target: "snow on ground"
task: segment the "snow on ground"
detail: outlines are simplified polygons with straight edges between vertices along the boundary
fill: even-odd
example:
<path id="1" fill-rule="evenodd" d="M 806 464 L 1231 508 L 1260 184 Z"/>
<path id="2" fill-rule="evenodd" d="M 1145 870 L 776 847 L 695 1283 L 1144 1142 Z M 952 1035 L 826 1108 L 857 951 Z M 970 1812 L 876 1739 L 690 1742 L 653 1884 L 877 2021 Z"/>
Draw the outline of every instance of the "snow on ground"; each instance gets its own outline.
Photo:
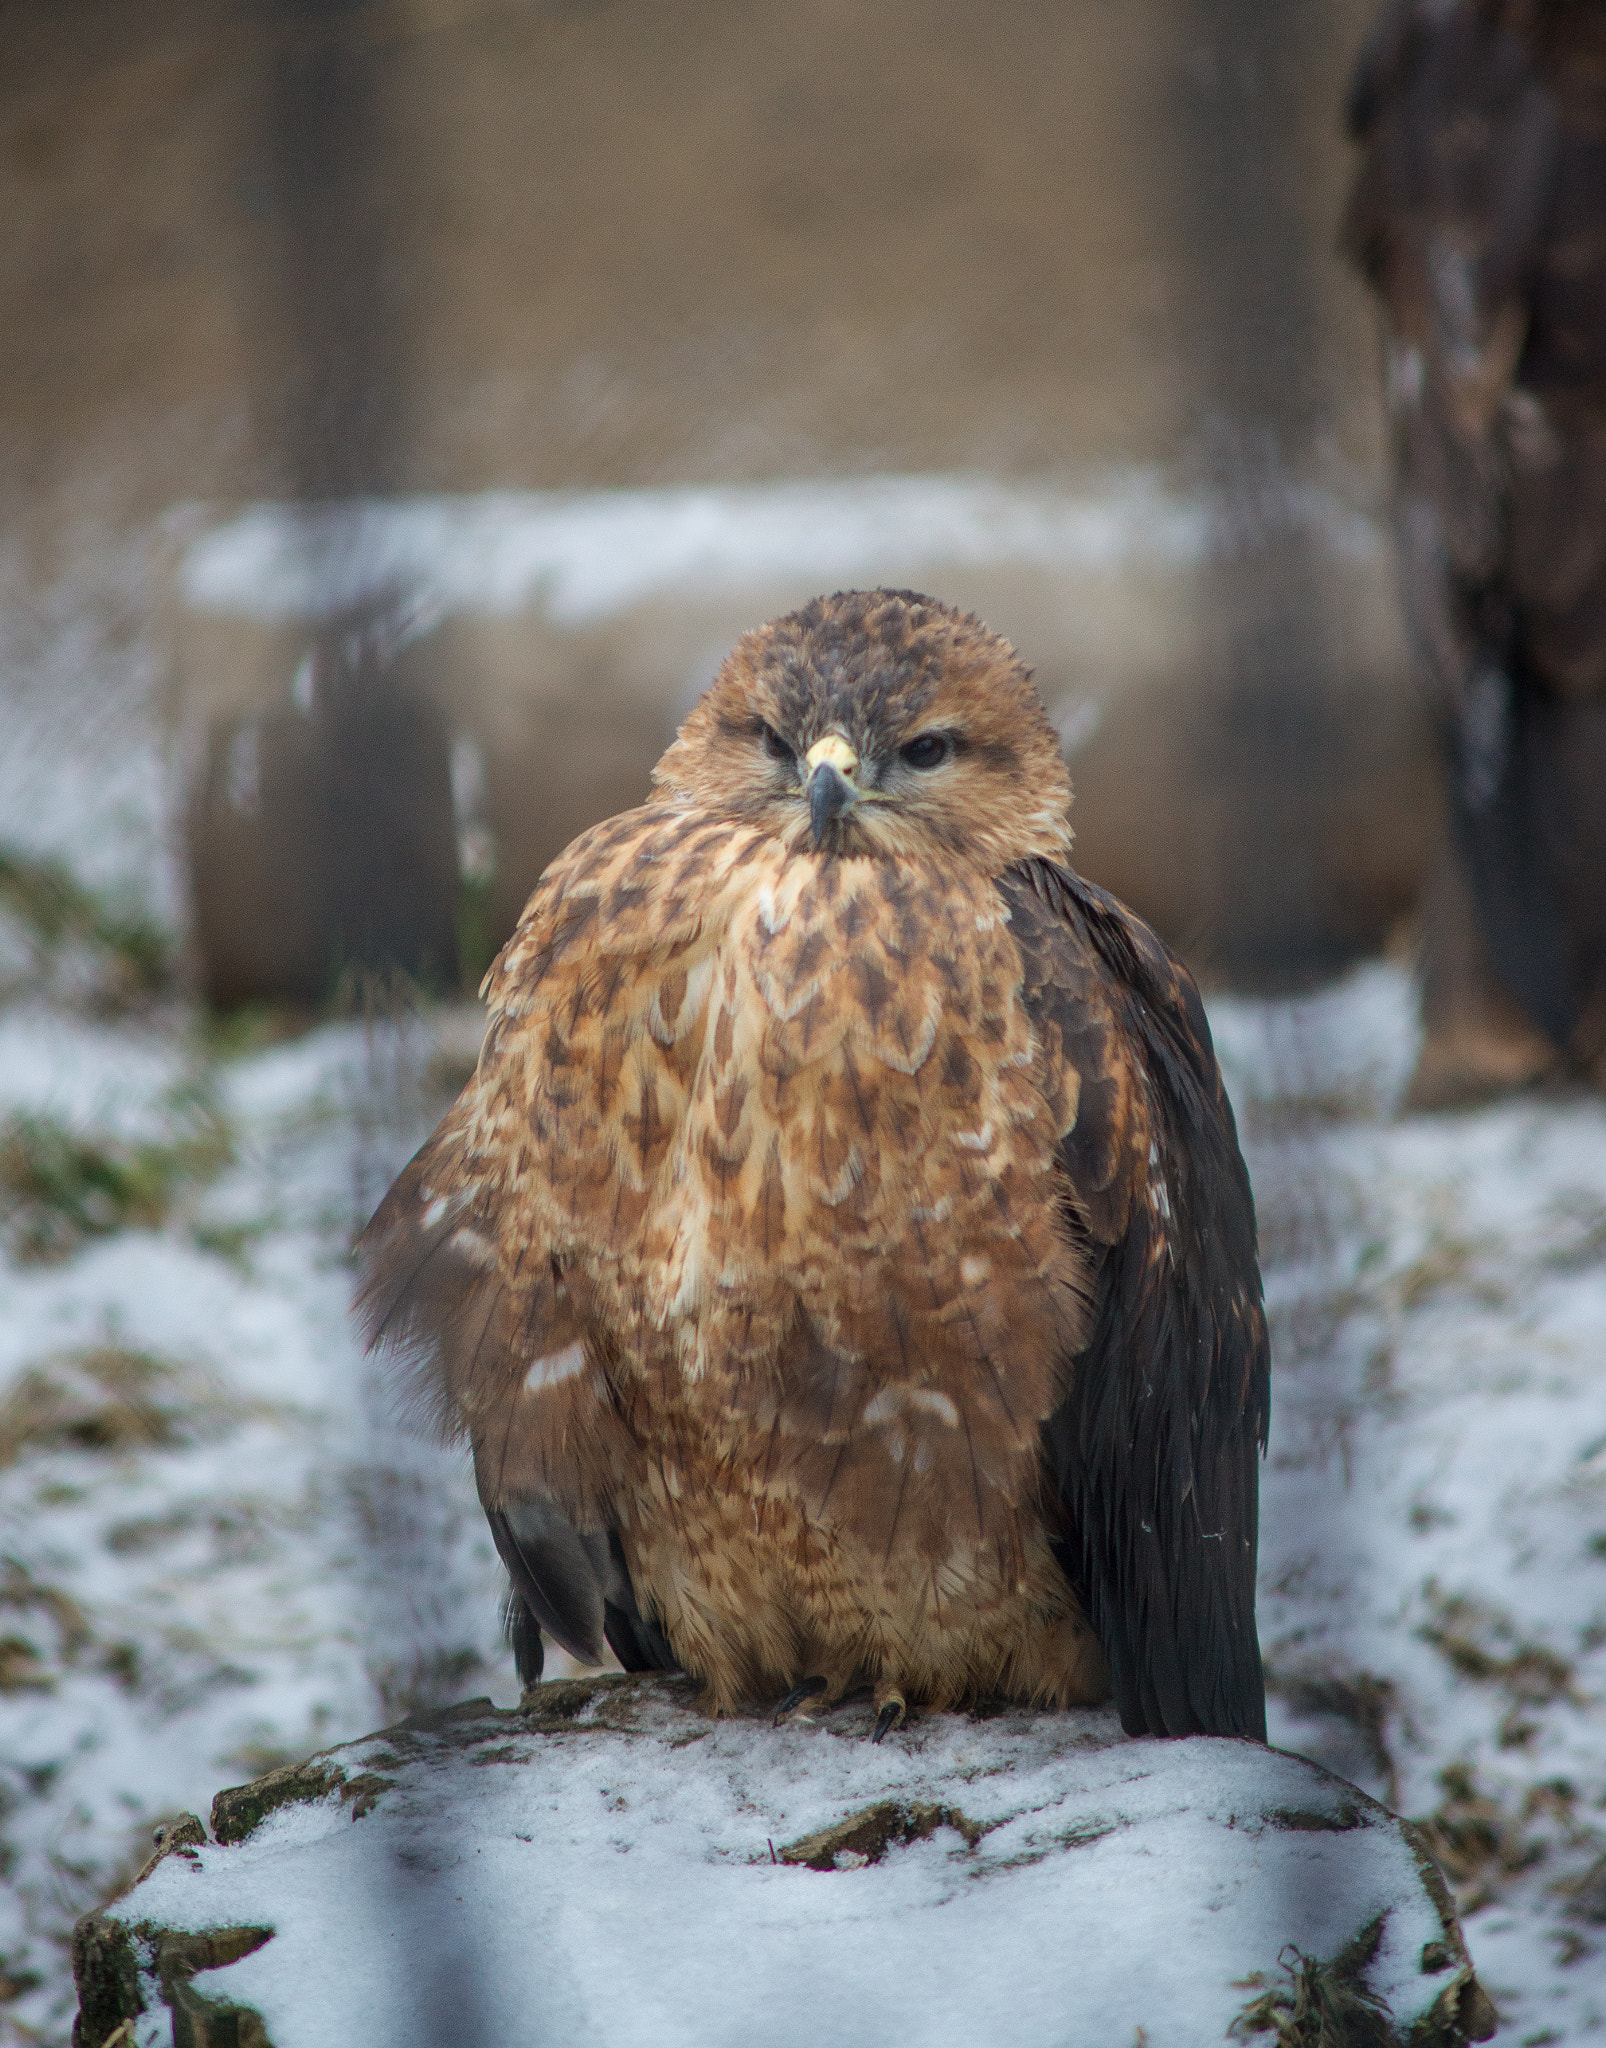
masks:
<path id="1" fill-rule="evenodd" d="M 36 1008 L 0 1017 L 1 1116 L 22 1109 L 128 1167 L 187 1122 L 198 1090 L 232 1143 L 232 1163 L 172 1190 L 160 1225 L 122 1228 L 96 1212 L 70 1255 L 0 1264 L 0 1760 L 0 2040 L 65 2040 L 73 2007 L 65 1945 L 72 1919 L 142 1860 L 155 1822 L 265 1768 L 380 1724 L 411 1704 L 517 1689 L 498 1631 L 499 1571 L 462 1461 L 400 1434 L 347 1328 L 349 1237 L 447 1097 L 432 1081 L 430 1036 L 421 1024 L 335 1025 L 231 1061 L 206 1053 L 189 1022 L 97 1024 Z"/>
<path id="2" fill-rule="evenodd" d="M 412 1704 L 517 1690 L 497 1632 L 498 1574 L 462 1461 L 399 1434 L 346 1326 L 349 1236 L 447 1097 L 447 1068 L 464 1060 L 462 1020 L 330 1024 L 291 1041 L 230 1051 L 177 1009 L 99 1018 L 33 1001 L 0 1012 L 0 1184 L 13 1185 L 0 1303 L 0 2041 L 65 2041 L 71 2006 L 64 1945 L 73 1920 L 137 1866 L 155 1822 L 277 1762 L 364 1734 Z M 1509 2017 L 1502 2039 L 1564 2043 L 1606 2032 L 1606 1879 L 1569 1893 L 1606 1849 L 1606 1105 L 1588 1098 L 1527 1100 L 1464 1116 L 1391 1120 L 1412 1047 L 1405 979 L 1375 967 L 1316 1000 L 1212 1006 L 1261 1201 L 1276 1346 L 1274 1433 L 1264 1484 L 1262 1630 L 1274 1686 L 1274 1740 L 1320 1758 L 1411 1815 L 1432 1815 L 1481 1977 Z M 42 1159 L 83 1197 L 54 1235 L 31 1226 L 15 1195 Z"/>
<path id="3" fill-rule="evenodd" d="M 1587 1096 L 1523 1099 L 1469 1114 L 1390 1120 L 1413 1054 L 1409 984 L 1380 966 L 1309 1002 L 1269 1005 L 1217 1001 L 1211 1013 L 1243 1127 L 1261 1215 L 1275 1362 L 1272 1446 L 1263 1482 L 1260 1630 L 1273 1686 L 1272 1741 L 1320 1758 L 1410 1816 L 1433 1816 L 1439 1855 L 1459 1894 L 1478 1975 L 1507 2018 L 1501 2039 L 1562 2044 L 1606 2033 L 1606 1810 L 1606 1102 Z"/>

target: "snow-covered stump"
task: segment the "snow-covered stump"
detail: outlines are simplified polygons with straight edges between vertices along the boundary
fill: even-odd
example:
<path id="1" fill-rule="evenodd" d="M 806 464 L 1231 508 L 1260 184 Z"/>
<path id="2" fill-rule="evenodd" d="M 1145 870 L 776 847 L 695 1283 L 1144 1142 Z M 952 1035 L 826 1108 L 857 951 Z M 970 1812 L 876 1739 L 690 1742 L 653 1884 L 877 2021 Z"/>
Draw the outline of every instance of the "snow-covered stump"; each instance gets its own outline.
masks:
<path id="1" fill-rule="evenodd" d="M 872 1746 L 863 1703 L 776 1731 L 763 1720 L 711 1721 L 695 1710 L 687 1680 L 615 1677 L 545 1683 L 509 1712 L 481 1700 L 411 1721 L 217 1795 L 210 1843 L 193 1817 L 172 1827 L 130 1892 L 77 1927 L 78 2048 L 323 2048 L 330 2042 L 425 2048 L 525 2041 L 663 2048 L 818 2048 L 818 2043 L 1192 2048 L 1231 2037 L 1443 2048 L 1493 2031 L 1440 1877 L 1410 1826 L 1314 1763 L 1240 1740 L 1127 1741 L 1109 1713 L 933 1715 Z"/>

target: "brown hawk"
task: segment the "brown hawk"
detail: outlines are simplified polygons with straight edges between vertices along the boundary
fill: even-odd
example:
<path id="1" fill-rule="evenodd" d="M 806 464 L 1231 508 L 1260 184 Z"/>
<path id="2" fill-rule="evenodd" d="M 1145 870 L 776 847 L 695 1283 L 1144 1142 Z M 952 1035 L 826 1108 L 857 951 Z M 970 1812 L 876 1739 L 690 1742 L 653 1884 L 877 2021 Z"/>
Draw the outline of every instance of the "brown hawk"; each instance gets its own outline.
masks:
<path id="1" fill-rule="evenodd" d="M 1263 1687 L 1254 1621 L 1258 1452 L 1267 1420 L 1267 1355 L 1251 1196 L 1198 994 L 1186 970 L 1134 916 L 1069 870 L 1068 774 L 1027 670 L 979 621 L 913 593 L 878 590 L 825 598 L 741 640 L 655 770 L 652 801 L 583 834 L 549 867 L 487 982 L 491 1018 L 475 1079 L 381 1204 L 360 1245 L 366 1330 L 402 1353 L 412 1386 L 445 1429 L 471 1441 L 480 1496 L 512 1581 L 512 1631 L 525 1679 L 540 1674 L 542 1629 L 578 1658 L 693 1672 L 715 1711 L 779 1697 L 781 1711 L 873 1686 L 879 1737 L 911 1705 L 948 1706 L 991 1695 L 1058 1706 L 1115 1696 L 1129 1731 L 1264 1735 Z"/>
<path id="2" fill-rule="evenodd" d="M 1423 1007 L 1426 1038 L 1412 1094 L 1425 1107 L 1568 1071 L 1606 1081 L 1606 149 L 1606 11 L 1597 0 L 1389 0 L 1358 62 L 1348 106 L 1350 129 L 1365 151 L 1347 214 L 1346 246 L 1381 299 L 1395 463 L 1397 543 L 1416 666 L 1439 728 L 1448 830 L 1423 906 Z"/>

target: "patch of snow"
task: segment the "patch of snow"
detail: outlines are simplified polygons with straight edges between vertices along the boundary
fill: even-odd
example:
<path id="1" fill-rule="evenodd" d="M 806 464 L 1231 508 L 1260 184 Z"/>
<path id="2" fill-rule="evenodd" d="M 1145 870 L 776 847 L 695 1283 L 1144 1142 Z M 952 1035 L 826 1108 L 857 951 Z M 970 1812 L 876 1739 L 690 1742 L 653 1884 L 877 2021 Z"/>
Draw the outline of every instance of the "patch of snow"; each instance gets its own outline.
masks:
<path id="1" fill-rule="evenodd" d="M 190 1076 L 190 1062 L 169 1031 L 129 1028 L 112 1035 L 97 1025 L 54 1008 L 30 1004 L 0 1010 L 0 1118 L 21 1114 L 52 1119 L 78 1131 L 96 1131 L 124 1140 L 155 1138 L 162 1133 L 166 1101 Z"/>
<path id="2" fill-rule="evenodd" d="M 868 1709 L 839 1709 L 808 1729 L 706 1719 L 651 1695 L 642 1709 L 532 1735 L 516 1717 L 456 1725 L 445 1740 L 378 1737 L 337 1757 L 349 1778 L 373 1772 L 391 1783 L 357 1825 L 339 1796 L 278 1809 L 241 1845 L 170 1857 L 114 1913 L 171 1929 L 273 1926 L 274 1937 L 242 1960 L 196 1978 L 196 1991 L 255 2009 L 280 2048 L 344 2039 L 418 2048 L 535 2037 L 573 2043 L 798 2048 L 822 2040 L 957 2047 L 1000 2036 L 1028 2048 L 1074 2040 L 1088 2048 L 1194 2048 L 1225 2033 L 1286 1945 L 1328 1958 L 1383 1916 L 1386 1933 L 1366 1978 L 1405 2032 L 1450 1981 L 1422 1963 L 1445 1933 L 1410 1846 L 1387 1817 L 1311 1764 L 1239 1741 L 1125 1742 L 1112 1713 L 931 1717 L 877 1747 L 867 1742 Z M 886 1801 L 940 1807 L 951 1819 L 877 1857 L 849 1851 L 827 1870 L 786 1863 L 776 1850 Z"/>
<path id="3" fill-rule="evenodd" d="M 1409 983 L 1403 972 L 1378 966 L 1303 1004 L 1212 1003 L 1261 1211 L 1274 1356 L 1272 1443 L 1262 1482 L 1261 1634 L 1272 1684 L 1272 1740 L 1320 1758 L 1408 1814 L 1436 1815 L 1480 1978 L 1515 2031 L 1558 2044 L 1606 2030 L 1606 1930 L 1569 1915 L 1569 1889 L 1606 1849 L 1606 1351 L 1606 1101 L 1525 1098 L 1471 1113 L 1390 1119 L 1415 1049 Z"/>
<path id="4" fill-rule="evenodd" d="M 1100 574 L 1142 563 L 1184 568 L 1238 542 L 1207 498 L 1168 491 L 1157 472 L 1136 468 L 1112 473 L 1095 491 L 975 475 L 887 476 L 646 490 L 511 492 L 356 501 L 324 507 L 255 505 L 190 538 L 180 562 L 179 587 L 191 607 L 278 622 L 334 614 L 377 592 L 408 588 L 445 610 L 514 611 L 533 604 L 559 625 L 594 624 L 655 596 L 717 594 L 782 577 L 822 589 L 897 580 L 936 567 L 1025 566 Z M 1281 516 L 1317 533 L 1339 554 L 1371 562 L 1382 544 L 1374 523 L 1317 488 L 1288 489 Z M 186 529 L 202 524 L 204 508 L 185 508 Z"/>
<path id="5" fill-rule="evenodd" d="M 42 1981 L 0 2012 L 0 2041 L 64 2038 L 73 2000 L 63 1944 L 72 1920 L 143 1859 L 152 1824 L 176 1809 L 206 1805 L 217 1786 L 373 1726 L 410 1701 L 435 1703 L 491 1687 L 510 1700 L 519 1690 L 499 1630 L 500 1573 L 463 1458 L 403 1434 L 350 1333 L 347 1249 L 353 1230 L 439 1110 L 422 1078 L 431 1047 L 424 1029 L 386 1024 L 374 1032 L 338 1025 L 223 1067 L 218 1088 L 236 1132 L 236 1161 L 180 1220 L 91 1242 L 63 1265 L 0 1265 L 0 1429 L 31 1375 L 82 1380 L 127 1355 L 159 1376 L 137 1394 L 174 1427 L 96 1447 L 48 1435 L 22 1444 L 0 1476 L 0 1845 L 10 1873 L 0 1892 L 0 1974 Z M 0 1031 L 19 1056 L 7 1075 L 6 1105 L 139 1123 L 194 1059 L 183 1039 L 155 1048 L 146 1028 L 58 1018 L 59 1060 L 40 1045 L 40 1019 L 12 1013 Z M 221 1225 L 228 1249 L 206 1248 Z"/>

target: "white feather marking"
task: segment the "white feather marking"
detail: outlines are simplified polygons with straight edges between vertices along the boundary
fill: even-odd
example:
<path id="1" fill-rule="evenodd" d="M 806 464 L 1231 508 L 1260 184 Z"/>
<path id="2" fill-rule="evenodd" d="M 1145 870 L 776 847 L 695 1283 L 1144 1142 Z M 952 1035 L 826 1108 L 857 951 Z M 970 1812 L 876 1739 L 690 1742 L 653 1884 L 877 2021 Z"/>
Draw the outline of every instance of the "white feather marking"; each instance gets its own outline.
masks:
<path id="1" fill-rule="evenodd" d="M 650 1036 L 660 1045 L 667 1047 L 673 1043 L 675 1033 L 665 1022 L 661 1005 L 661 988 L 655 988 L 646 1014 L 646 1028 Z"/>
<path id="2" fill-rule="evenodd" d="M 790 920 L 793 906 L 778 908 L 773 890 L 769 884 L 763 884 L 758 888 L 756 900 L 759 919 L 769 933 L 773 935 L 781 931 Z"/>
<path id="3" fill-rule="evenodd" d="M 814 1191 L 818 1200 L 825 1206 L 834 1207 L 846 1200 L 862 1179 L 865 1171 L 865 1161 L 862 1153 L 857 1146 L 852 1146 L 838 1173 L 831 1182 L 815 1181 Z"/>
<path id="4" fill-rule="evenodd" d="M 584 1346 L 573 1344 L 560 1351 L 534 1360 L 529 1367 L 524 1380 L 524 1390 L 528 1393 L 537 1394 L 554 1385 L 574 1377 L 585 1368 Z"/>
<path id="5" fill-rule="evenodd" d="M 995 1136 L 994 1127 L 990 1119 L 983 1123 L 979 1130 L 972 1132 L 954 1132 L 953 1142 L 962 1148 L 978 1152 L 986 1152 L 992 1146 Z"/>
<path id="6" fill-rule="evenodd" d="M 443 1196 L 436 1196 L 428 1202 L 421 1219 L 424 1229 L 433 1229 L 445 1215 L 449 1206 L 448 1199 Z"/>
<path id="7" fill-rule="evenodd" d="M 933 1414 L 951 1429 L 959 1427 L 959 1415 L 955 1403 L 947 1394 L 935 1389 L 916 1387 L 906 1383 L 891 1383 L 883 1388 L 863 1409 L 861 1419 L 867 1425 L 874 1427 L 885 1426 L 896 1421 L 905 1407 Z"/>
<path id="8" fill-rule="evenodd" d="M 463 1226 L 454 1232 L 451 1243 L 471 1262 L 483 1268 L 489 1268 L 496 1264 L 497 1256 L 495 1246 L 479 1232 L 468 1226 Z"/>
<path id="9" fill-rule="evenodd" d="M 686 993 L 677 1022 L 677 1033 L 682 1034 L 691 1028 L 703 1011 L 715 973 L 716 955 L 710 951 L 688 971 Z"/>
<path id="10" fill-rule="evenodd" d="M 889 1047 L 884 1037 L 875 1046 L 876 1057 L 885 1065 L 911 1076 L 924 1064 L 934 1045 L 939 1023 L 939 1012 L 934 1006 L 927 1014 L 921 1035 L 908 1055 L 895 1054 Z"/>

